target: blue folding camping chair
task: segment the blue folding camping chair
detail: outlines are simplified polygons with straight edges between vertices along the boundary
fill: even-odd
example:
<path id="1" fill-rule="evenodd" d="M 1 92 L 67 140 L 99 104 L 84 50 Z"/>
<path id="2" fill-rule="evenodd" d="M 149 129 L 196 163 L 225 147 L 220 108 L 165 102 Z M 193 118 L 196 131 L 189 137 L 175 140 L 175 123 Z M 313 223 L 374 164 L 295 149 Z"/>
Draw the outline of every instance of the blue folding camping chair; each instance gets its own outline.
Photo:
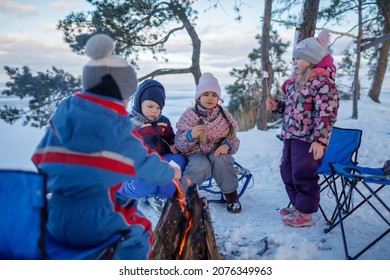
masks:
<path id="1" fill-rule="evenodd" d="M 126 240 L 127 233 L 119 233 L 113 236 L 101 244 L 92 248 L 84 249 L 69 247 L 53 239 L 46 229 L 47 214 L 46 183 L 46 178 L 43 174 L 29 171 L 7 170 L 0 170 L 0 259 L 13 260 L 25 260 L 50 259 L 54 260 L 109 259 L 115 258 L 115 251 L 118 245 Z"/>
<path id="2" fill-rule="evenodd" d="M 320 194 L 326 193 L 328 197 L 321 196 L 321 199 L 319 209 L 326 222 L 331 225 L 335 220 L 337 212 L 337 208 L 333 198 L 334 198 L 336 191 L 333 183 L 343 180 L 340 176 L 333 174 L 329 163 L 337 163 L 355 167 L 358 163 L 357 160 L 358 150 L 361 144 L 362 130 L 356 129 L 350 129 L 337 127 L 333 127 L 328 145 L 322 163 L 317 172 L 320 177 L 319 185 L 320 185 Z M 352 193 L 347 193 L 342 191 L 339 195 L 347 197 L 349 202 L 344 207 L 343 211 L 348 212 L 352 202 Z M 330 208 L 332 211 L 325 211 Z M 290 207 L 291 203 L 287 205 Z"/>
<path id="3" fill-rule="evenodd" d="M 215 181 L 214 178 L 211 177 L 208 179 L 199 186 L 199 190 L 204 192 L 206 198 L 208 202 L 213 203 L 225 203 L 226 201 L 224 195 L 220 190 Z M 254 183 L 253 176 L 249 170 L 238 163 L 234 161 L 234 167 L 236 171 L 236 175 L 238 176 L 239 185 L 237 190 L 238 194 L 238 198 L 242 196 L 248 188 L 249 185 L 252 181 L 252 185 L 249 188 L 253 187 Z"/>
<path id="4" fill-rule="evenodd" d="M 337 192 L 337 188 L 335 182 L 333 182 L 336 191 L 335 196 L 337 208 L 337 212 L 336 221 L 328 228 L 328 232 L 340 224 L 344 248 L 346 259 L 357 259 L 364 253 L 385 237 L 390 231 L 390 201 L 385 201 L 380 195 L 385 188 L 385 187 L 390 185 L 390 175 L 386 176 L 383 172 L 382 168 L 374 168 L 336 164 L 331 164 L 332 173 L 343 178 L 343 189 L 349 189 L 349 191 L 353 191 L 360 196 L 361 200 L 358 204 L 353 206 L 346 214 L 344 211 L 345 205 L 349 203 L 346 196 L 342 196 Z M 350 217 L 351 220 L 356 210 L 365 211 L 372 209 L 372 212 L 377 214 L 379 222 L 383 222 L 377 225 L 379 234 L 374 237 L 371 237 L 371 241 L 367 244 L 362 245 L 363 248 L 358 251 L 355 255 L 351 256 L 348 245 L 349 241 L 346 232 L 345 220 Z M 373 224 L 371 226 L 370 232 L 372 230 Z M 365 230 L 360 228 L 355 230 Z M 374 219 L 374 216 L 369 219 Z M 359 244 L 362 242 L 359 239 Z"/>
<path id="5" fill-rule="evenodd" d="M 331 214 L 326 214 L 324 208 L 327 202 L 324 196 L 321 197 L 321 203 L 319 208 L 324 218 L 328 224 L 332 224 L 335 219 L 337 208 L 334 202 L 333 198 L 335 195 L 336 191 L 333 184 L 338 181 L 343 185 L 342 177 L 332 172 L 330 164 L 342 164 L 348 166 L 355 166 L 358 164 L 357 160 L 358 152 L 361 142 L 362 134 L 362 130 L 356 129 L 351 129 L 335 127 L 332 130 L 328 146 L 325 153 L 322 163 L 317 172 L 321 177 L 320 183 L 320 193 L 327 193 L 327 197 L 331 199 Z M 351 206 L 352 200 L 352 192 L 348 193 L 341 191 L 340 195 L 347 198 L 348 203 L 344 207 L 343 211 L 348 212 Z"/>

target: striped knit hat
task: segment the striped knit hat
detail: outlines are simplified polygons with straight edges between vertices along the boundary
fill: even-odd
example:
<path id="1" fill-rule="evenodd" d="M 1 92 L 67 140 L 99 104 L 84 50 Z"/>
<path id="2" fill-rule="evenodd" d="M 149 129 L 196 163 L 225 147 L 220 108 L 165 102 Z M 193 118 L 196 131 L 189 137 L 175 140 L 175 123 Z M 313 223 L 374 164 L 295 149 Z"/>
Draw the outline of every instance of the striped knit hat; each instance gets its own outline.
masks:
<path id="1" fill-rule="evenodd" d="M 133 95 L 137 88 L 138 81 L 134 69 L 129 65 L 125 59 L 119 56 L 110 54 L 114 48 L 114 41 L 108 35 L 102 34 L 98 34 L 93 36 L 87 41 L 85 51 L 87 55 L 91 60 L 83 67 L 82 82 L 83 90 L 87 90 L 92 88 L 99 84 L 105 76 L 110 75 L 118 87 L 121 96 L 123 100 L 127 99 Z"/>

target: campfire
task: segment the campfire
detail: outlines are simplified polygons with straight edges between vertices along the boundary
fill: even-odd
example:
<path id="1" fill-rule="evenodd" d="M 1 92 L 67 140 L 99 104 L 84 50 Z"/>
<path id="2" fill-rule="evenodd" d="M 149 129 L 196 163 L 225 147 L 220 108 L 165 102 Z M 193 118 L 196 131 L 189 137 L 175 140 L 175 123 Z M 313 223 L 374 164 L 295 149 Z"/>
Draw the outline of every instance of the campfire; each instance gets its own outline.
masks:
<path id="1" fill-rule="evenodd" d="M 154 232 L 154 236 L 151 259 L 156 260 L 218 260 L 223 258 L 218 251 L 211 221 L 211 216 L 208 208 L 207 199 L 199 197 L 197 184 L 191 184 L 188 188 L 185 196 L 182 190 L 181 185 L 177 183 L 177 195 L 170 200 L 165 206 Z"/>

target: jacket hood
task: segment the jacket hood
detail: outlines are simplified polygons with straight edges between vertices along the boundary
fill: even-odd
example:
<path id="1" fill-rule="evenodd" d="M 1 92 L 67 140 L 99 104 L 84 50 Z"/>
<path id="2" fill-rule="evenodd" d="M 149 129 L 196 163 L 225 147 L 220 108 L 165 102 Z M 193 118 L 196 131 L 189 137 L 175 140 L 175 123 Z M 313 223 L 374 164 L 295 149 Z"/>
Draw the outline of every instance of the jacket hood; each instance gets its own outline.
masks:
<path id="1" fill-rule="evenodd" d="M 151 100 L 155 102 L 160 106 L 161 110 L 162 110 L 165 104 L 165 90 L 162 84 L 159 82 L 155 80 L 150 79 L 142 82 L 139 86 L 136 92 L 134 99 L 133 107 L 132 110 L 137 112 L 142 113 L 141 106 L 142 101 L 147 100 Z"/>

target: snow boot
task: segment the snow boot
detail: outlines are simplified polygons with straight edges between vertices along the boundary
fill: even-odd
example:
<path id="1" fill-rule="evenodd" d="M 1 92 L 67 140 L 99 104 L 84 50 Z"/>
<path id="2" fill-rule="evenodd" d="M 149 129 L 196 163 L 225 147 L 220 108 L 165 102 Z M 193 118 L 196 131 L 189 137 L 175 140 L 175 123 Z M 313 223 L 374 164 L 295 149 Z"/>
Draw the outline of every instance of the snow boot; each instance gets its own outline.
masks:
<path id="1" fill-rule="evenodd" d="M 241 211 L 241 204 L 240 204 L 238 196 L 237 191 L 234 191 L 234 192 L 227 194 L 225 194 L 225 198 L 227 203 L 227 211 L 231 213 L 240 213 Z"/>
<path id="2" fill-rule="evenodd" d="M 283 217 L 294 213 L 295 209 L 294 207 L 286 207 L 288 208 L 283 208 L 279 210 L 279 214 Z"/>
<path id="3" fill-rule="evenodd" d="M 308 227 L 312 225 L 313 223 L 312 218 L 313 214 L 308 214 L 302 213 L 297 210 L 296 209 L 293 213 L 283 217 L 282 220 L 284 223 L 290 226 L 295 227 Z"/>

